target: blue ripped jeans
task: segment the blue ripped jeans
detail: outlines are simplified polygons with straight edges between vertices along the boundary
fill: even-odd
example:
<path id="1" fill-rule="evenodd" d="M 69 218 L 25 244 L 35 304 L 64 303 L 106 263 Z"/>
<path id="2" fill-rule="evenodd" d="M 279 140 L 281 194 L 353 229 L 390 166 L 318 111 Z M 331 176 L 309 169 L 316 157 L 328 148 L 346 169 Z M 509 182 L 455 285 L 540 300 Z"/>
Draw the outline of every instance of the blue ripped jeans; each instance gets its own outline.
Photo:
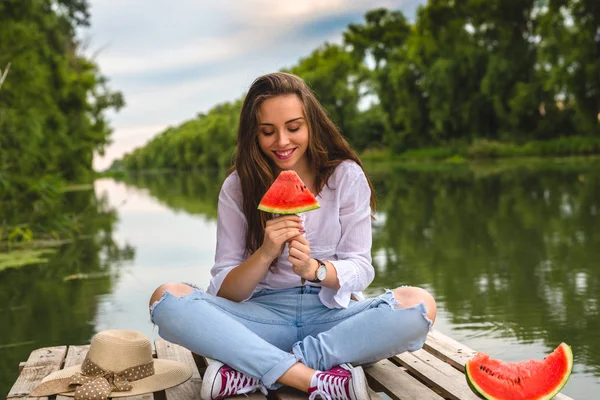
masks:
<path id="1" fill-rule="evenodd" d="M 363 364 L 377 361 L 405 351 L 414 351 L 422 347 L 431 325 L 426 316 L 426 309 L 424 303 L 408 308 L 396 308 L 397 303 L 391 290 L 379 296 L 361 301 L 352 301 L 347 309 L 329 309 L 320 302 L 318 295 L 320 288 L 307 286 L 277 290 L 263 290 L 254 294 L 247 302 L 236 302 L 212 295 L 196 289 L 185 297 L 176 297 L 168 292 L 150 308 L 152 320 L 159 328 L 159 335 L 167 341 L 178 344 L 196 353 L 221 362 L 245 374 L 259 378 L 266 387 L 273 390 L 281 386 L 277 381 L 294 363 L 301 362 L 311 368 L 324 371 L 342 363 Z"/>

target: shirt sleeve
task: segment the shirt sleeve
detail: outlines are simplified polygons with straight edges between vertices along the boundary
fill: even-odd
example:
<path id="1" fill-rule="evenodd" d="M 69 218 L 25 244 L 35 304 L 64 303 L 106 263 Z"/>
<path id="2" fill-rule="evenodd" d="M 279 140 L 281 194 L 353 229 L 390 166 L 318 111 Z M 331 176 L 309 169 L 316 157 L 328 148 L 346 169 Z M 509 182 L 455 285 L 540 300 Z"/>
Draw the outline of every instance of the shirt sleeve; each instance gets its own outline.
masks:
<path id="1" fill-rule="evenodd" d="M 340 187 L 340 212 L 339 216 L 341 228 L 341 237 L 336 248 L 337 260 L 329 260 L 336 269 L 340 286 L 338 290 L 322 287 L 319 296 L 324 305 L 330 308 L 345 308 L 349 305 L 352 293 L 360 292 L 367 288 L 374 278 L 374 269 L 372 265 L 371 251 L 372 239 L 371 214 L 370 202 L 371 190 L 361 168 L 359 174 L 351 174 L 346 181 L 342 179 Z"/>
<path id="2" fill-rule="evenodd" d="M 242 196 L 240 184 L 236 174 L 234 173 L 229 176 L 224 182 L 219 195 L 217 213 L 217 239 L 215 257 L 215 263 L 211 270 L 212 277 L 207 292 L 216 295 L 228 273 L 244 261 L 245 245 L 245 233 L 247 229 L 247 222 L 242 210 Z"/>

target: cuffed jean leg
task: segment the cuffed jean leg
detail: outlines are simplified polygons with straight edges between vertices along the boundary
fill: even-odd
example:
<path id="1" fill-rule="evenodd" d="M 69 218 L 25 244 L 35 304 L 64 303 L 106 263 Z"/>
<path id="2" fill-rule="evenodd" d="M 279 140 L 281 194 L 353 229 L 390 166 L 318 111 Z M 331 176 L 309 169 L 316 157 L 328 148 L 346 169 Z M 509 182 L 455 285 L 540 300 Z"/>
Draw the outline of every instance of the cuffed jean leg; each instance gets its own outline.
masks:
<path id="1" fill-rule="evenodd" d="M 259 378 L 268 389 L 278 389 L 281 385 L 275 382 L 292 366 L 298 361 L 298 357 L 280 349 L 264 340 L 221 308 L 206 300 L 208 295 L 197 290 L 184 297 L 176 297 L 167 292 L 163 296 L 151 309 L 152 321 L 159 327 L 159 335 L 167 341 L 178 344 L 198 354 L 220 361 L 233 368 L 251 376 Z"/>
<path id="2" fill-rule="evenodd" d="M 407 308 L 395 309 L 396 301 L 390 291 L 372 300 L 370 306 L 340 322 L 331 328 L 314 336 L 308 336 L 294 345 L 293 352 L 305 365 L 314 369 L 327 370 L 342 363 L 365 364 L 381 360 L 406 351 L 414 351 L 422 347 L 426 339 L 431 323 L 426 314 L 427 310 L 423 303 Z"/>

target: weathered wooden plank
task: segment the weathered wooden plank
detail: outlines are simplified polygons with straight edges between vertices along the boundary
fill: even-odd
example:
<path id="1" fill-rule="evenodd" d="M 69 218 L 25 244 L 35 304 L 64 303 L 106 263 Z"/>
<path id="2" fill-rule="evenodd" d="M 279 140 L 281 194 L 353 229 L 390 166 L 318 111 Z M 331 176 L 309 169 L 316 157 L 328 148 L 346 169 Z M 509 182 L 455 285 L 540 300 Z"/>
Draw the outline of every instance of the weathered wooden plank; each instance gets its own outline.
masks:
<path id="1" fill-rule="evenodd" d="M 439 359 L 424 350 L 419 350 L 412 353 L 406 352 L 395 356 L 394 359 L 409 370 L 413 374 L 428 385 L 434 388 L 434 390 L 442 394 L 443 397 L 458 400 L 478 400 L 479 398 L 469 387 L 463 374 L 445 362 Z"/>
<path id="2" fill-rule="evenodd" d="M 69 346 L 64 365 L 63 369 L 66 368 L 83 363 L 89 349 L 89 345 L 85 345 L 81 346 Z M 56 400 L 72 400 L 72 398 L 65 396 L 57 395 Z"/>
<path id="3" fill-rule="evenodd" d="M 560 393 L 554 397 L 553 400 L 573 400 L 573 399 L 561 393 Z"/>
<path id="4" fill-rule="evenodd" d="M 369 391 L 372 400 L 382 400 L 382 396 L 372 389 L 385 393 L 394 400 L 417 399 L 440 400 L 444 398 L 474 400 L 478 398 L 468 386 L 464 377 L 465 364 L 477 352 L 436 330 L 432 330 L 423 349 L 412 353 L 403 353 L 391 358 L 393 362 L 385 360 L 364 369 L 370 386 Z M 63 361 L 66 367 L 82 363 L 90 345 L 84 346 L 70 346 L 67 354 L 67 346 L 43 348 L 33 351 L 27 361 L 19 364 L 20 375 L 7 396 L 7 400 L 28 400 L 27 396 L 45 376 L 61 368 Z M 182 347 L 159 339 L 156 343 L 155 357 L 181 361 L 190 366 L 193 372 L 192 378 L 184 384 L 156 393 L 121 398 L 125 400 L 189 400 L 199 398 L 203 373 L 210 360 L 193 353 Z M 269 399 L 286 400 L 307 400 L 307 394 L 291 388 L 283 388 L 269 394 Z M 237 400 L 266 400 L 265 396 L 259 392 L 244 396 L 231 397 Z M 560 393 L 554 400 L 574 400 Z M 64 396 L 57 396 L 56 400 L 72 400 L 72 398 Z M 398 363 L 407 369 L 409 373 L 393 363 Z M 49 399 L 45 397 L 39 400 Z"/>
<path id="5" fill-rule="evenodd" d="M 246 395 L 232 396 L 227 399 L 233 399 L 237 400 L 241 399 L 246 400 L 265 400 L 267 399 L 260 391 L 252 393 Z M 200 355 L 194 353 L 194 358 L 197 363 L 201 364 L 208 366 L 212 360 Z M 201 371 L 202 376 L 204 373 L 204 371 Z"/>
<path id="6" fill-rule="evenodd" d="M 63 369 L 77 365 L 82 364 L 89 350 L 90 345 L 81 345 L 77 346 L 73 345 L 69 346 Z"/>
<path id="7" fill-rule="evenodd" d="M 364 369 L 370 385 L 379 391 L 384 392 L 394 400 L 443 400 L 443 398 L 434 392 L 421 382 L 416 379 L 405 371 L 388 360 L 383 360 Z"/>
<path id="8" fill-rule="evenodd" d="M 277 400 L 306 400 L 308 397 L 307 393 L 301 391 L 290 387 L 283 387 L 269 394 Z"/>
<path id="9" fill-rule="evenodd" d="M 208 366 L 206 358 L 195 353 L 192 353 L 193 358 L 199 371 L 200 371 L 201 375 L 203 375 L 204 371 Z"/>
<path id="10" fill-rule="evenodd" d="M 368 388 L 370 399 L 373 400 L 384 400 L 382 396 L 380 396 L 380 394 L 376 392 L 370 387 Z"/>
<path id="11" fill-rule="evenodd" d="M 455 368 L 464 373 L 466 362 L 476 354 L 477 352 L 451 338 L 436 330 L 432 330 L 429 334 L 423 348 L 427 351 L 443 361 L 447 362 Z"/>
<path id="12" fill-rule="evenodd" d="M 156 392 L 158 393 L 150 393 L 142 394 L 135 396 L 120 397 L 117 399 L 122 400 L 153 400 L 157 398 L 160 398 L 160 392 Z M 74 400 L 71 397 L 70 400 Z"/>
<path id="13" fill-rule="evenodd" d="M 180 385 L 165 390 L 167 400 L 181 400 L 200 399 L 201 388 L 202 384 L 202 379 L 199 372 L 191 352 L 183 347 L 161 339 L 155 341 L 156 354 L 159 359 L 167 359 L 181 362 L 189 366 L 192 370 L 192 377 L 186 382 Z"/>
<path id="14" fill-rule="evenodd" d="M 50 373 L 60 369 L 66 354 L 67 346 L 57 346 L 38 349 L 33 351 L 30 355 L 19 376 L 7 396 L 7 399 L 18 397 L 24 400 L 28 394 L 39 384 L 42 379 Z"/>

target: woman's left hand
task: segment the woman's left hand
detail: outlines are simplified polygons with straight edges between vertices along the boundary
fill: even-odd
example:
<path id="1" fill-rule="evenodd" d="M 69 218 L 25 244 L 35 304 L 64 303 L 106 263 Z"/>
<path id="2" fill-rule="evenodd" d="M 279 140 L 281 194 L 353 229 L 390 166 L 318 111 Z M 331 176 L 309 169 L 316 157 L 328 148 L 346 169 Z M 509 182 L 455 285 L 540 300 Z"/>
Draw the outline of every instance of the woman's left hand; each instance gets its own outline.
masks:
<path id="1" fill-rule="evenodd" d="M 299 235 L 290 241 L 289 246 L 289 255 L 288 260 L 292 264 L 293 272 L 299 276 L 306 279 L 313 279 L 315 272 L 311 262 L 310 253 L 310 244 L 304 235 Z"/>

